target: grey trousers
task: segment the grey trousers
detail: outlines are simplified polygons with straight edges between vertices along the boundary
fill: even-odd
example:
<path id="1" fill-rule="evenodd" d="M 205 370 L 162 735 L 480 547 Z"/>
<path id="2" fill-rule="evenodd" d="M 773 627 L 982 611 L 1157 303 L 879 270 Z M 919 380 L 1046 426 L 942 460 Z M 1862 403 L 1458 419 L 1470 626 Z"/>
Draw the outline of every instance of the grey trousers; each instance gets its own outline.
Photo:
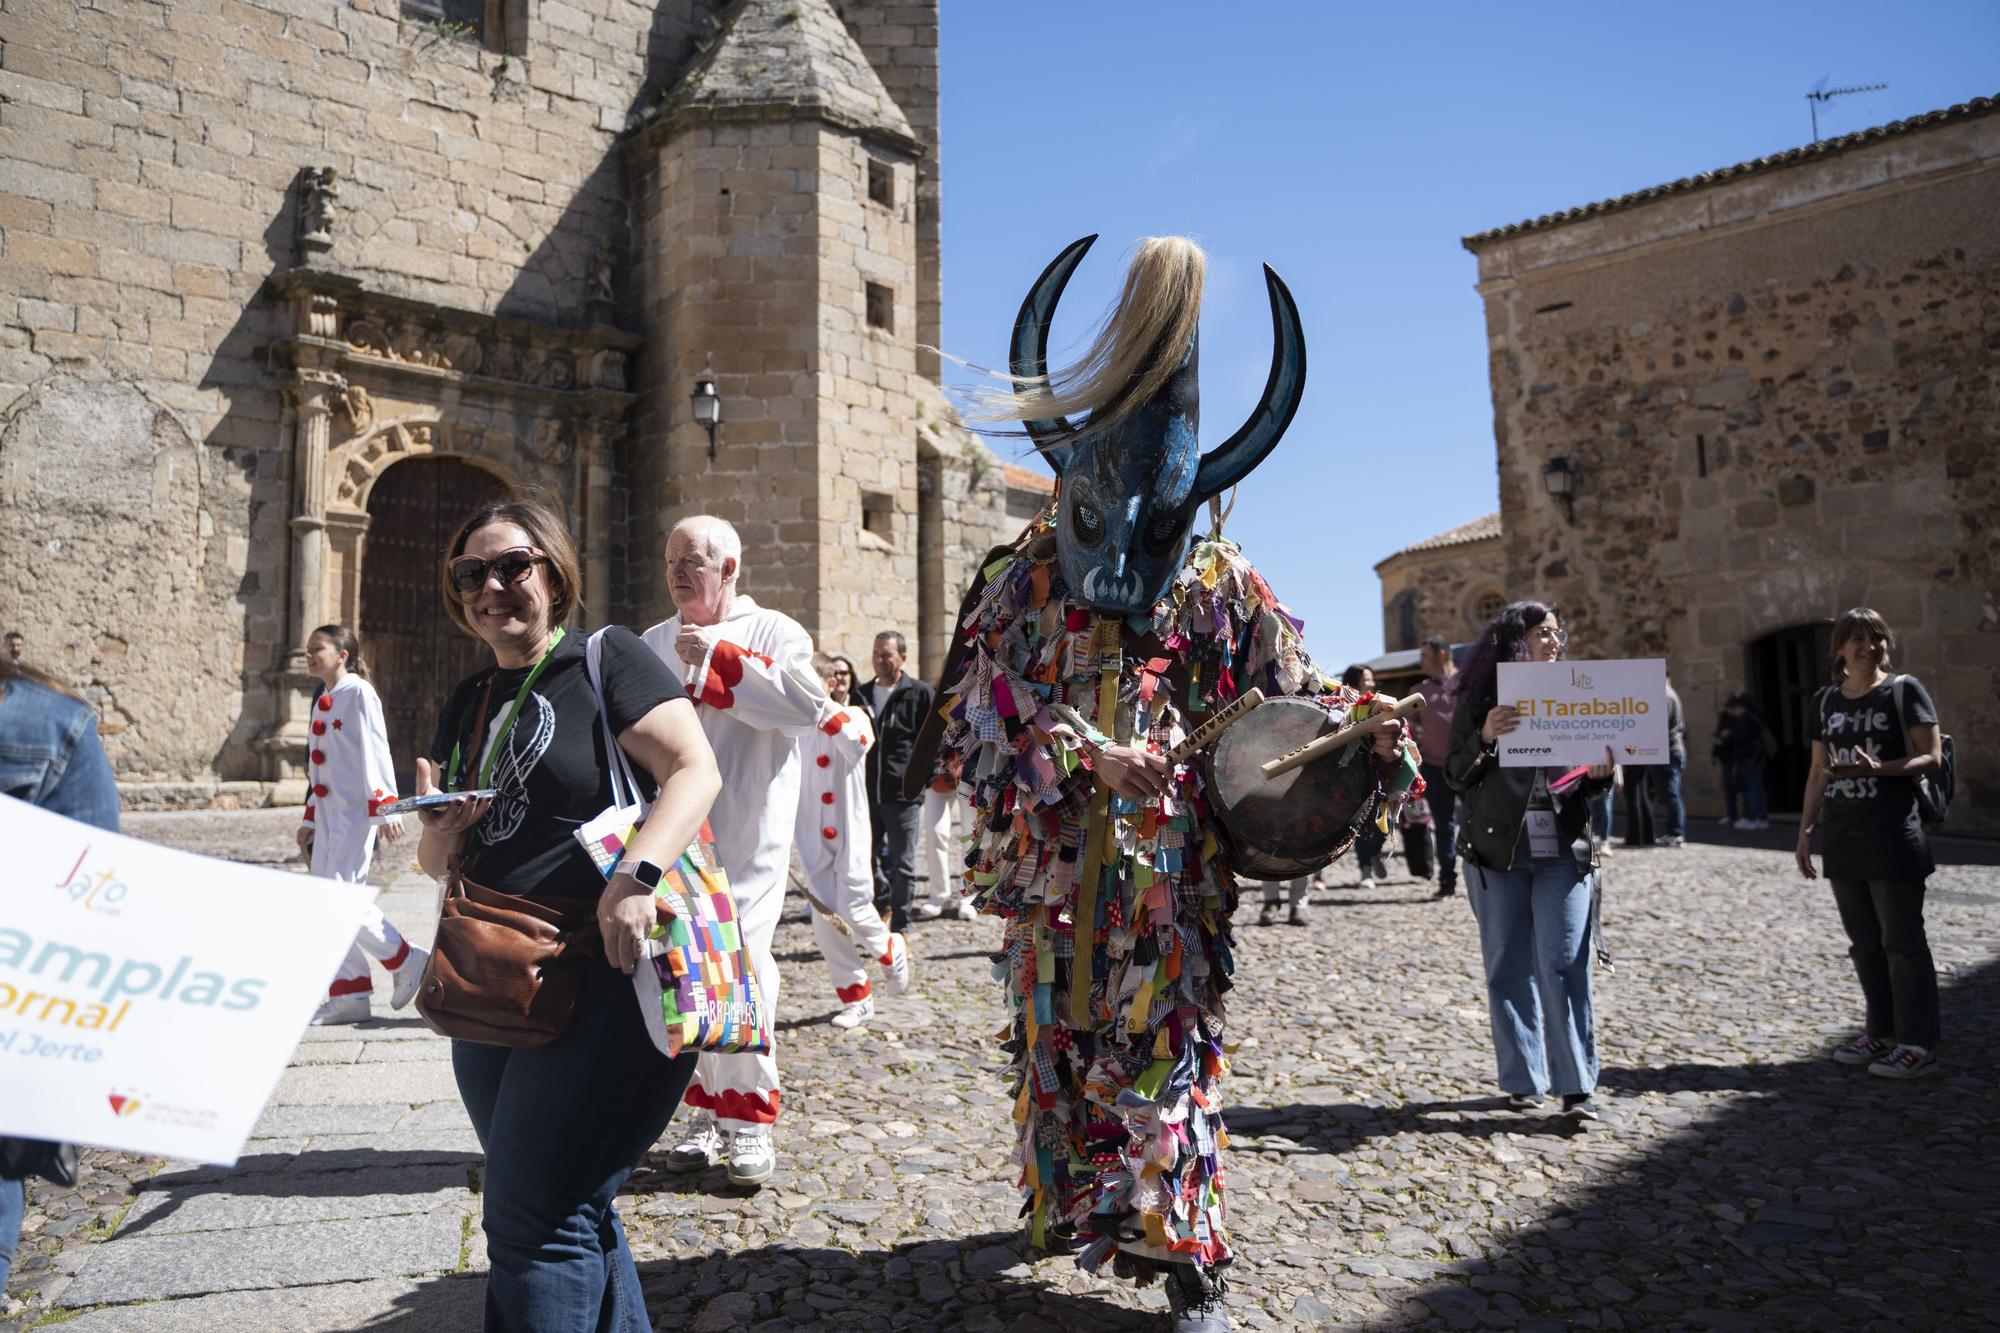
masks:
<path id="1" fill-rule="evenodd" d="M 875 906 L 887 921 L 892 933 L 907 929 L 916 873 L 916 856 L 920 833 L 921 801 L 886 800 L 872 806 L 870 811 L 875 837 L 874 854 Z"/>

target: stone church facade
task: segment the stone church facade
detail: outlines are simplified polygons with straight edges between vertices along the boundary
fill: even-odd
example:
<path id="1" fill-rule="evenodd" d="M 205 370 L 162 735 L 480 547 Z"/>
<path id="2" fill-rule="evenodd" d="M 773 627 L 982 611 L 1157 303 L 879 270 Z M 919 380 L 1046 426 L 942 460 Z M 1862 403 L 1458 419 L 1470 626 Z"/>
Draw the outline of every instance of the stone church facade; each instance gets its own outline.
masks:
<path id="1" fill-rule="evenodd" d="M 1723 801 L 1707 743 L 1724 697 L 1747 689 L 1782 741 L 1771 775 L 1774 811 L 1796 810 L 1804 782 L 1808 701 L 1827 675 L 1833 617 L 1855 604 L 1881 609 L 1903 641 L 1896 663 L 1928 683 L 1958 744 L 1960 786 L 1951 831 L 2000 834 L 2000 762 L 1974 740 L 2000 727 L 2000 331 L 2000 101 L 1986 99 L 1612 200 L 1468 237 L 1487 317 L 1501 512 L 1495 550 L 1429 579 L 1471 583 L 1495 573 L 1508 598 L 1547 597 L 1562 603 L 1578 655 L 1666 657 L 1688 711 L 1690 808 L 1713 816 Z M 1552 472 L 1573 483 L 1567 500 L 1550 486 Z M 1458 629 L 1418 623 L 1418 634 Z"/>
<path id="2" fill-rule="evenodd" d="M 324 621 L 356 626 L 374 663 L 403 767 L 425 741 L 438 699 L 482 651 L 449 629 L 438 600 L 438 554 L 458 516 L 497 485 L 538 486 L 565 508 L 584 563 L 584 623 L 648 624 L 669 613 L 659 554 L 673 521 L 701 510 L 731 518 L 746 539 L 744 590 L 800 619 L 821 643 L 860 656 L 879 627 L 909 632 L 917 667 L 935 658 L 976 559 L 1041 503 L 1047 484 L 1001 463 L 957 423 L 936 384 L 940 307 L 936 0 L 736 0 L 359 0 L 340 6 L 285 0 L 52 1 L 0 14 L 0 549 L 9 553 L 0 620 L 26 633 L 29 657 L 97 702 L 107 746 L 132 801 L 251 803 L 299 797 L 311 680 L 302 673 L 304 637 Z M 693 419 L 691 392 L 712 382 L 723 420 L 713 434 Z"/>

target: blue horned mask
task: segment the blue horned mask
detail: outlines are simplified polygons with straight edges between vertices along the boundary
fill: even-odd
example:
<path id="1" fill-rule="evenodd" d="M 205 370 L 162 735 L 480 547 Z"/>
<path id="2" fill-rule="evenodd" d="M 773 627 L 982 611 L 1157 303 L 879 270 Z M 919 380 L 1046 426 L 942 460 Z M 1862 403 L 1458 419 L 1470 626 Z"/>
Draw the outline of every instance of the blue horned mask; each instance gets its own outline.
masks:
<path id="1" fill-rule="evenodd" d="M 1298 311 L 1284 283 L 1265 266 L 1276 343 L 1271 369 L 1258 409 L 1230 439 L 1204 456 L 1198 447 L 1198 346 L 1191 342 L 1177 371 L 1146 401 L 1106 429 L 1094 430 L 1088 417 L 1080 428 L 1062 419 L 1026 421 L 1025 427 L 1062 482 L 1056 529 L 1059 566 L 1073 600 L 1102 613 L 1146 619 L 1167 590 L 1187 553 L 1198 505 L 1241 480 L 1271 452 L 1287 428 L 1300 402 L 1305 374 L 1305 350 Z M 1069 278 L 1097 236 L 1075 241 L 1052 262 L 1033 286 L 1017 317 L 1011 348 L 1011 369 L 1019 380 L 1045 377 L 1050 321 Z"/>

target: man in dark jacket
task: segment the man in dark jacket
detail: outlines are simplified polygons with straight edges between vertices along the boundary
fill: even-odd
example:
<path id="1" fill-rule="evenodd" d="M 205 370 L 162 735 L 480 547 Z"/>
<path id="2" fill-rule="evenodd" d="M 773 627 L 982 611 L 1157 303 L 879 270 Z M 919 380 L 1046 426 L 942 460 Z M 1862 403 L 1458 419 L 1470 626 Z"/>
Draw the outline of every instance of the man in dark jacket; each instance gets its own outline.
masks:
<path id="1" fill-rule="evenodd" d="M 891 630 L 877 635 L 872 649 L 875 678 L 856 692 L 873 717 L 877 739 L 866 760 L 867 791 L 875 840 L 875 900 L 877 909 L 888 917 L 891 932 L 903 932 L 908 926 L 915 874 L 915 860 L 922 800 L 904 796 L 904 778 L 918 733 L 934 708 L 933 687 L 902 672 L 907 643 L 901 633 Z"/>

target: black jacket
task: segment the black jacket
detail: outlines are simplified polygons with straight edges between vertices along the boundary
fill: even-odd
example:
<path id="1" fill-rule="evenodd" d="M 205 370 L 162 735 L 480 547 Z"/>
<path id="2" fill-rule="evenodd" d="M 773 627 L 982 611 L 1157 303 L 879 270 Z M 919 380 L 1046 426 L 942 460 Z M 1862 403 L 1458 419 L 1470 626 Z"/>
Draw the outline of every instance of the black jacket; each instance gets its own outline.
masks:
<path id="1" fill-rule="evenodd" d="M 872 716 L 878 743 L 870 749 L 866 762 L 867 789 L 871 806 L 888 801 L 904 801 L 905 774 L 919 732 L 934 709 L 934 693 L 931 685 L 904 672 L 894 687 L 884 688 L 871 679 L 854 692 Z M 922 799 L 920 782 L 917 799 Z"/>
<path id="2" fill-rule="evenodd" d="M 1459 850 L 1481 868 L 1510 870 L 1537 772 L 1545 772 L 1551 782 L 1563 772 L 1557 768 L 1500 767 L 1495 747 L 1483 740 L 1483 723 L 1497 700 L 1491 693 L 1482 699 L 1462 699 L 1454 716 L 1446 768 L 1447 782 L 1464 802 L 1458 815 Z M 1565 794 L 1551 795 L 1562 841 L 1574 849 L 1580 841 L 1587 849 L 1588 799 L 1601 795 L 1611 786 L 1610 779 L 1587 779 Z M 1579 871 L 1588 871 L 1588 854 L 1579 859 Z"/>

